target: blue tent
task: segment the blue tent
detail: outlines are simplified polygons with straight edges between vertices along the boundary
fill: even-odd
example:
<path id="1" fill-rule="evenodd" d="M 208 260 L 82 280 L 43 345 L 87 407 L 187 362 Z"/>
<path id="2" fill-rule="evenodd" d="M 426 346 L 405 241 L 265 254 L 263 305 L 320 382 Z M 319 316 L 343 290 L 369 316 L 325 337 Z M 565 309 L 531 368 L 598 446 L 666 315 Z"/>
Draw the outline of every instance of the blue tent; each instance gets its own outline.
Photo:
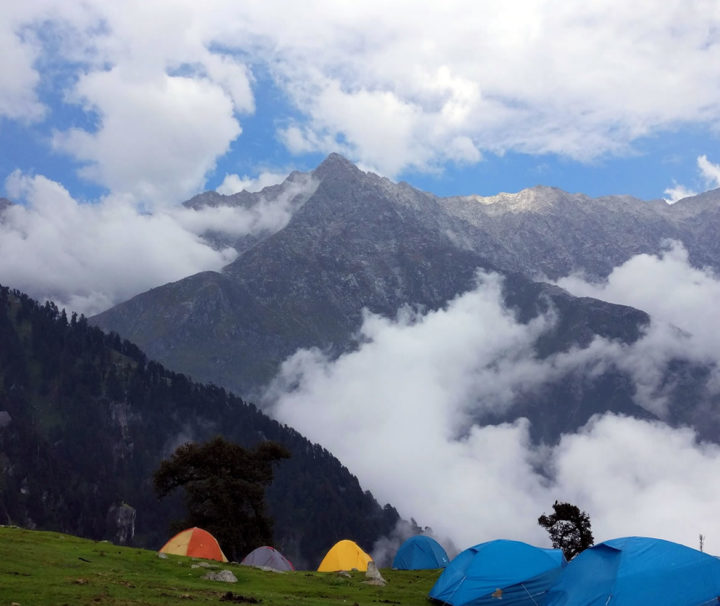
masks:
<path id="1" fill-rule="evenodd" d="M 539 548 L 517 541 L 497 540 L 474 546 L 462 552 L 450 562 L 429 593 L 430 598 L 455 606 L 492 604 L 536 606 L 560 573 L 566 562 L 561 550 Z"/>
<path id="2" fill-rule="evenodd" d="M 705 604 L 717 604 L 720 600 L 720 559 L 682 545 L 658 539 L 639 537 L 628 537 L 606 541 L 584 551 L 572 560 L 547 595 L 546 606 L 592 606 L 609 604 L 613 606 L 643 605 L 694 606 Z"/>
<path id="3" fill-rule="evenodd" d="M 433 569 L 445 568 L 448 564 L 449 560 L 446 552 L 438 542 L 430 537 L 423 535 L 418 535 L 409 538 L 401 545 L 397 552 L 392 564 L 392 569 L 410 570 Z"/>

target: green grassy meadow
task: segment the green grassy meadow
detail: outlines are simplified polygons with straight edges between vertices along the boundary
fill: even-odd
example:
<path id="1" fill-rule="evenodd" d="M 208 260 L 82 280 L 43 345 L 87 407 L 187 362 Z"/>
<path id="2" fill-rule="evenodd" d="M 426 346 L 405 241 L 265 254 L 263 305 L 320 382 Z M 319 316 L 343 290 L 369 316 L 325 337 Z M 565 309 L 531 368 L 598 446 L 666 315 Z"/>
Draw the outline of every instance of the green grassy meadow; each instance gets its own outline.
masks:
<path id="1" fill-rule="evenodd" d="M 202 561 L 179 556 L 162 559 L 153 551 L 117 546 L 107 542 L 97 542 L 58 533 L 26 530 L 14 527 L 0 527 L 0 606 L 72 605 L 122 605 L 213 604 L 228 603 L 307 606 L 318 605 L 368 606 L 381 604 L 428 605 L 427 594 L 441 571 L 396 571 L 384 569 L 380 571 L 388 583 L 385 587 L 365 585 L 365 573 L 353 572 L 348 579 L 335 573 L 300 571 L 288 573 L 275 573 L 238 565 L 209 562 L 220 566 L 213 571 L 228 569 L 237 577 L 238 583 L 226 583 L 202 579 L 209 569 L 202 567 L 191 568 Z"/>

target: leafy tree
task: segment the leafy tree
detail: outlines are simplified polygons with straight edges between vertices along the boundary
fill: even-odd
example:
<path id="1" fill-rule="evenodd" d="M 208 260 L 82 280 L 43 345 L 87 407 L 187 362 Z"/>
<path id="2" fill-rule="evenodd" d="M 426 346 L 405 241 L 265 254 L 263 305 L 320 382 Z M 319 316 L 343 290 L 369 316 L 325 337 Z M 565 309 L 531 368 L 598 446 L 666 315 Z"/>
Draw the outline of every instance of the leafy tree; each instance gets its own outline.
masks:
<path id="1" fill-rule="evenodd" d="M 215 536 L 228 556 L 235 561 L 257 547 L 272 543 L 272 521 L 266 512 L 265 489 L 273 480 L 273 462 L 290 457 L 290 452 L 278 443 L 268 441 L 260 444 L 253 450 L 248 450 L 221 437 L 217 437 L 203 444 L 187 443 L 179 447 L 168 460 L 163 461 L 153 476 L 155 489 L 159 497 L 163 497 L 178 487 L 184 487 L 188 514 L 186 519 L 173 525 L 176 530 L 196 526 L 206 529 Z"/>
<path id="2" fill-rule="evenodd" d="M 576 506 L 569 503 L 555 501 L 553 507 L 554 513 L 548 516 L 544 514 L 538 518 L 538 523 L 548 531 L 554 548 L 563 550 L 565 557 L 568 561 L 587 548 L 594 544 L 589 515 Z"/>

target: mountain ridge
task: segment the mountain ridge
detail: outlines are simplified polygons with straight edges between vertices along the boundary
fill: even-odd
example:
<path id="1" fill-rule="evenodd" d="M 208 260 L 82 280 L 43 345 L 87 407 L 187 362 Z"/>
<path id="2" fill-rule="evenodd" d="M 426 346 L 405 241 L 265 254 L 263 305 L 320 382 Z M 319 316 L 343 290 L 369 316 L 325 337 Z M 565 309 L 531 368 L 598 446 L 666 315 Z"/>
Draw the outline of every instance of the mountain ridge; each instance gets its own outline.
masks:
<path id="1" fill-rule="evenodd" d="M 439 310 L 454 298 L 475 288 L 478 270 L 503 275 L 503 304 L 522 324 L 550 312 L 557 320 L 533 345 L 537 356 L 543 360 L 576 349 L 581 352 L 598 338 L 628 346 L 642 337 L 650 324 L 647 314 L 639 310 L 586 298 L 577 298 L 554 286 L 531 279 L 538 275 L 551 275 L 580 268 L 600 277 L 633 254 L 661 250 L 663 239 L 678 232 L 669 231 L 668 209 L 656 213 L 653 203 L 622 215 L 623 205 L 640 203 L 629 197 L 603 199 L 597 208 L 590 199 L 547 187 L 523 193 L 529 198 L 552 192 L 554 212 L 540 219 L 527 213 L 507 213 L 500 224 L 492 217 L 475 225 L 456 207 L 459 199 L 441 198 L 360 170 L 340 156 L 331 156 L 311 174 L 317 185 L 310 197 L 296 209 L 286 226 L 264 238 L 216 274 L 206 272 L 145 293 L 92 319 L 99 325 L 140 341 L 152 355 L 172 367 L 255 398 L 277 373 L 280 363 L 301 348 L 318 348 L 332 359 L 359 346 L 355 338 L 365 311 L 392 318 L 403 305 L 413 305 L 425 310 Z M 645 418 L 650 414 L 636 403 L 633 385 L 622 372 L 610 366 L 600 377 L 572 375 L 520 397 L 510 411 L 477 419 L 484 423 L 508 422 L 518 413 L 530 418 L 535 440 L 554 442 L 562 433 L 575 431 L 596 412 L 604 410 Z M 693 422 L 705 435 L 718 423 L 681 406 L 681 396 L 676 392 L 671 414 L 676 422 Z M 678 365 L 670 366 L 667 380 L 688 386 Z M 617 213 L 603 224 L 601 218 L 606 206 Z M 566 213 L 580 206 L 584 212 L 567 218 Z M 718 259 L 700 245 L 694 251 Z M 625 242 L 635 232 L 644 237 Z M 567 402 L 564 409 L 554 405 L 557 401 Z"/>
<path id="2" fill-rule="evenodd" d="M 435 310 L 460 293 L 472 289 L 477 269 L 499 270 L 475 248 L 460 246 L 448 231 L 460 229 L 459 222 L 445 216 L 438 198 L 410 188 L 398 188 L 382 177 L 361 171 L 339 155 L 331 156 L 312 173 L 319 184 L 308 201 L 296 210 L 286 227 L 256 243 L 216 275 L 207 271 L 163 287 L 174 292 L 182 304 L 171 306 L 172 297 L 160 297 L 163 316 L 173 315 L 167 322 L 155 318 L 151 300 L 164 291 L 155 289 L 92 319 L 98 324 L 140 339 L 154 356 L 188 372 L 187 360 L 177 355 L 188 340 L 204 344 L 199 350 L 208 352 L 199 376 L 247 394 L 271 379 L 280 360 L 302 347 L 316 346 L 336 354 L 350 346 L 348 339 L 361 323 L 363 309 L 393 317 L 400 305 L 413 302 Z M 192 315 L 194 293 L 202 292 L 211 281 L 217 296 L 200 297 L 204 313 Z M 240 361 L 237 373 L 241 380 L 229 383 L 218 367 L 229 369 L 233 359 Z M 223 305 L 215 319 L 208 310 L 215 305 Z M 510 281 L 525 281 L 520 274 L 511 274 Z M 110 315 L 125 318 L 119 322 L 106 321 Z M 156 329 L 158 323 L 165 327 L 160 336 Z M 388 198 L 387 189 L 398 194 Z"/>

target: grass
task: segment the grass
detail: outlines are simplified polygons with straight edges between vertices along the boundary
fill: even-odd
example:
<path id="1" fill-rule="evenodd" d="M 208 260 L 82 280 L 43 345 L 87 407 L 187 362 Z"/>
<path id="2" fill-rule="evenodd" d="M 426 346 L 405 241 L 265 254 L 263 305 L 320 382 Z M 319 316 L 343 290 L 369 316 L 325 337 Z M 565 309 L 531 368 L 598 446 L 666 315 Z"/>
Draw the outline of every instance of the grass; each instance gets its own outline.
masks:
<path id="1" fill-rule="evenodd" d="M 385 587 L 366 586 L 364 573 L 353 572 L 348 579 L 335 573 L 300 571 L 288 573 L 274 573 L 235 564 L 221 564 L 218 569 L 230 569 L 238 579 L 238 583 L 225 583 L 202 579 L 209 569 L 196 566 L 202 561 L 178 556 L 162 559 L 153 551 L 117 546 L 107 542 L 97 542 L 58 533 L 26 530 L 14 527 L 0 527 L 0 606 L 89 605 L 139 605 L 260 603 L 264 605 L 311 606 L 376 606 L 380 604 L 427 605 L 427 593 L 439 575 L 439 571 L 396 571 L 383 569 L 381 573 L 388 583 Z"/>

